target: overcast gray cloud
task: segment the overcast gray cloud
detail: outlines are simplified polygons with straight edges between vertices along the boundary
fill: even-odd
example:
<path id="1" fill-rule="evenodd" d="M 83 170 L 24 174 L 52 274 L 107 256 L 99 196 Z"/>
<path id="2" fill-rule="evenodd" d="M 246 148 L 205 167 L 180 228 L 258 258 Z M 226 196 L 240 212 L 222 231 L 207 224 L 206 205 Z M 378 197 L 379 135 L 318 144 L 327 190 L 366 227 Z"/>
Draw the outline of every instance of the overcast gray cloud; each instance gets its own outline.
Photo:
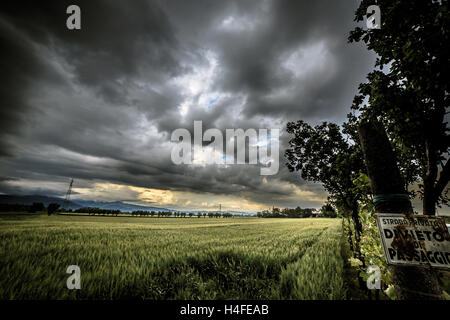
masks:
<path id="1" fill-rule="evenodd" d="M 6 1 L 0 4 L 0 36 L 3 46 L 0 62 L 2 73 L 0 120 L 0 193 L 15 193 L 63 195 L 69 179 L 74 177 L 76 197 L 102 199 L 128 199 L 178 208 L 209 208 L 220 202 L 227 208 L 253 210 L 269 206 L 320 206 L 326 195 L 321 186 L 302 181 L 297 173 L 290 173 L 284 166 L 283 154 L 289 137 L 282 134 L 280 142 L 280 172 L 273 176 L 260 176 L 260 167 L 251 165 L 215 166 L 174 165 L 170 159 L 170 133 L 177 128 L 187 128 L 192 131 L 194 120 L 203 120 L 203 128 L 284 128 L 287 121 L 301 119 L 315 123 L 323 120 L 339 122 L 343 121 L 359 84 L 373 65 L 374 57 L 364 48 L 347 42 L 348 32 L 356 26 L 352 18 L 359 1 L 290 1 L 284 0 L 224 1 L 108 1 L 104 0 L 78 1 Z M 82 14 L 82 29 L 74 31 L 66 29 L 66 7 L 71 4 L 79 4 Z"/>

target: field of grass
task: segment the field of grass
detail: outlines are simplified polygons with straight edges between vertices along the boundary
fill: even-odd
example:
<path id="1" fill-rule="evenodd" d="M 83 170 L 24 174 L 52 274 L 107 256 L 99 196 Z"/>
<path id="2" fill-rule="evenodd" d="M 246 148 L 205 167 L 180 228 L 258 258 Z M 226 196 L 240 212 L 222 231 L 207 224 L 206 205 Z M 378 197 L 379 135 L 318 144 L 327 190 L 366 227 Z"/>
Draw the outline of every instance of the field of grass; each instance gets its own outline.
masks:
<path id="1" fill-rule="evenodd" d="M 0 299 L 345 299 L 345 290 L 343 276 L 344 261 L 341 255 L 341 221 L 337 219 L 265 219 L 238 217 L 225 219 L 207 218 L 154 218 L 24 215 L 0 215 Z M 78 265 L 81 270 L 81 290 L 69 290 L 66 286 L 68 265 Z"/>

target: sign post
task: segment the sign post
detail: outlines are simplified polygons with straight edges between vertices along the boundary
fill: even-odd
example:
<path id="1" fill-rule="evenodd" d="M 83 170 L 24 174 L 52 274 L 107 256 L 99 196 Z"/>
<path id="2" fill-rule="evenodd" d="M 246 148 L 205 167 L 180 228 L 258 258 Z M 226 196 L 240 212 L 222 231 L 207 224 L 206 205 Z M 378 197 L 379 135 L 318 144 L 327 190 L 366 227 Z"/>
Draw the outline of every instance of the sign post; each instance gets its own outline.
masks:
<path id="1" fill-rule="evenodd" d="M 390 213 L 396 218 L 406 217 L 405 214 L 409 217 L 414 217 L 413 213 L 413 209 L 407 193 L 404 180 L 397 165 L 397 159 L 386 133 L 382 124 L 372 119 L 367 119 L 360 122 L 358 126 L 358 131 L 368 175 L 370 179 L 371 190 L 374 196 L 375 211 L 381 213 Z M 401 300 L 443 300 L 444 298 L 435 270 L 428 265 L 419 265 L 391 264 L 389 267 L 397 298 Z M 394 238 L 392 245 L 401 249 L 402 256 L 407 254 L 403 250 L 400 240 L 394 242 Z M 405 246 L 409 248 L 412 241 L 408 240 Z"/>
<path id="2" fill-rule="evenodd" d="M 450 270 L 450 235 L 446 225 L 444 219 L 437 217 L 432 217 L 416 215 L 410 215 L 387 213 L 377 213 L 376 220 L 387 263 L 390 265 L 428 265 L 435 268 Z"/>

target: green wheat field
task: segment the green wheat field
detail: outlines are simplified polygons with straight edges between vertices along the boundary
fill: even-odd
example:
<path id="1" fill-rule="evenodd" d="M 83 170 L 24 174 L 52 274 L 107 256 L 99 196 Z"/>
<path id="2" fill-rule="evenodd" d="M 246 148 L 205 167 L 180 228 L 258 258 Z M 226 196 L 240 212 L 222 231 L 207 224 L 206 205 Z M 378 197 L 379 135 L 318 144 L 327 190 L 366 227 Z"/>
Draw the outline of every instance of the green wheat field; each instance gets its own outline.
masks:
<path id="1" fill-rule="evenodd" d="M 5 215 L 0 216 L 0 299 L 269 299 L 345 299 L 346 291 L 344 283 L 344 259 L 342 255 L 341 219 L 263 219 L 248 217 L 236 217 L 227 219 L 205 218 L 155 218 L 87 216 Z M 78 265 L 81 270 L 81 290 L 69 290 L 65 284 L 69 276 L 66 272 L 68 265 Z"/>

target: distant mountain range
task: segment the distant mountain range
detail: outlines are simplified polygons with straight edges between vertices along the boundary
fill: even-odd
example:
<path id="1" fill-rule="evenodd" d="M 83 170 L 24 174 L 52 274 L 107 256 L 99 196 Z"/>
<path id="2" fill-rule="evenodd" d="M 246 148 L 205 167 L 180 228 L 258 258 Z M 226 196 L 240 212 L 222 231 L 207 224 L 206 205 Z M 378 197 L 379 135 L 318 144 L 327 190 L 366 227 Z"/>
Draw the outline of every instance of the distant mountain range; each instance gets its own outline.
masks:
<path id="1" fill-rule="evenodd" d="M 108 202 L 98 201 L 94 201 L 80 200 L 76 199 L 68 201 L 67 207 L 71 209 L 78 209 L 84 207 L 94 207 L 102 209 L 117 210 L 124 212 L 128 212 L 140 210 L 145 211 L 171 211 L 173 212 L 178 210 L 157 207 L 136 205 L 130 204 L 120 201 Z M 0 204 L 19 204 L 30 205 L 34 202 L 40 202 L 47 206 L 51 203 L 57 203 L 62 206 L 64 202 L 64 199 L 57 197 L 52 197 L 37 195 L 0 195 Z"/>

